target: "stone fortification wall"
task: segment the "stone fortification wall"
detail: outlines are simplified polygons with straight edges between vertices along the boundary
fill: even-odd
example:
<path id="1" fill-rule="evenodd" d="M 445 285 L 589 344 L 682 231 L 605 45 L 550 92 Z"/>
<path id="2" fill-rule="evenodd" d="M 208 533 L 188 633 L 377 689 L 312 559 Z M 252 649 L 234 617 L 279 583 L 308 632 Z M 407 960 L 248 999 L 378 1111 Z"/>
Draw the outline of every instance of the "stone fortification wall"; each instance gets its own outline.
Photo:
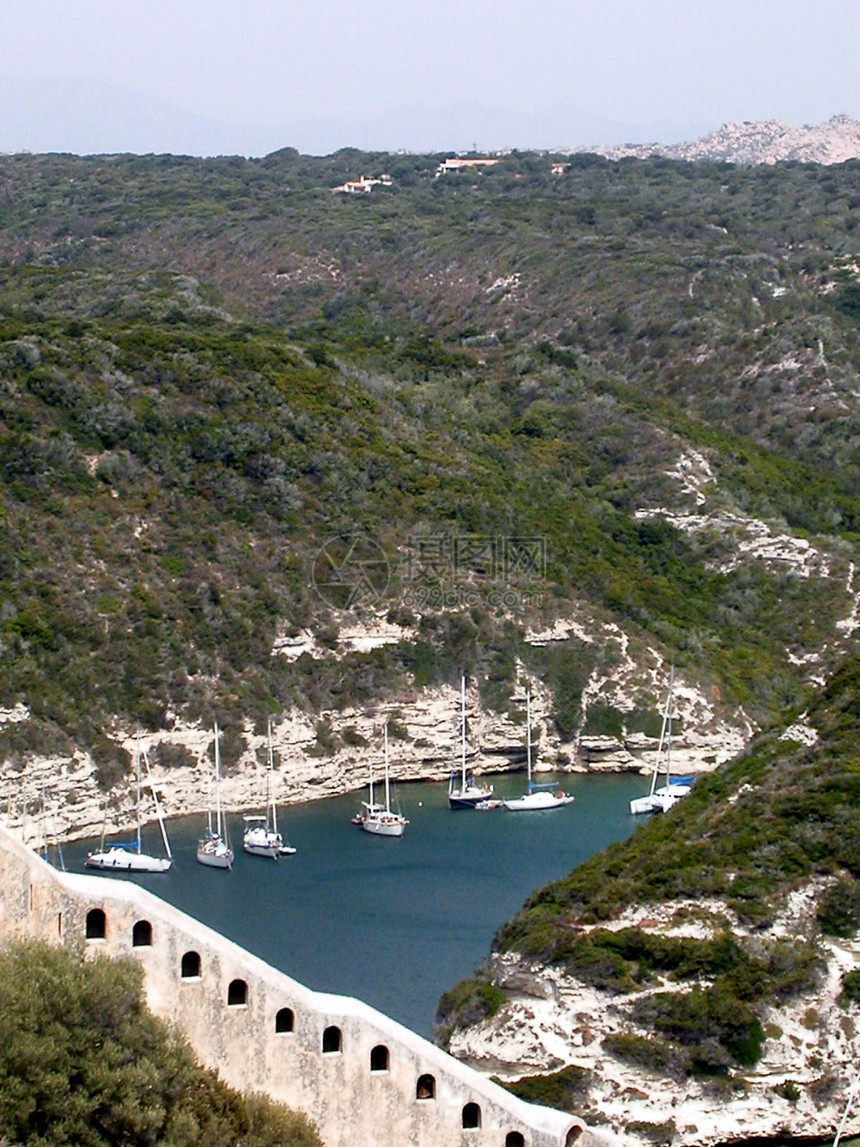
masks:
<path id="1" fill-rule="evenodd" d="M 154 1013 L 180 1026 L 201 1062 L 217 1070 L 228 1084 L 244 1090 L 260 1090 L 310 1115 L 328 1147 L 378 1147 L 379 1143 L 431 1147 L 564 1147 L 576 1141 L 584 1147 L 607 1147 L 609 1139 L 570 1116 L 523 1102 L 409 1030 L 356 999 L 313 992 L 132 882 L 104 877 L 57 872 L 0 826 L 0 940 L 23 937 L 83 947 L 87 953 L 135 957 L 144 969 L 147 1000 Z"/>

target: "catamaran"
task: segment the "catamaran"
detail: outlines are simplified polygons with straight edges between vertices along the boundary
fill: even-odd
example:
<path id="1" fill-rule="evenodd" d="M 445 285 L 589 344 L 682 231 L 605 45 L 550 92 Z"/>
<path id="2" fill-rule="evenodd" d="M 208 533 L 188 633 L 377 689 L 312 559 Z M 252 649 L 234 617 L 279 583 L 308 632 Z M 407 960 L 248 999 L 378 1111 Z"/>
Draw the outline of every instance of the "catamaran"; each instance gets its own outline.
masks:
<path id="1" fill-rule="evenodd" d="M 650 792 L 645 796 L 632 799 L 630 803 L 630 814 L 637 815 L 668 811 L 684 796 L 691 791 L 693 777 L 671 777 L 671 750 L 673 701 L 674 666 L 671 666 L 669 690 L 663 717 L 662 728 L 652 775 Z M 665 773 L 666 783 L 658 787 L 657 783 L 659 775 L 664 745 L 665 745 Z"/>
<path id="2" fill-rule="evenodd" d="M 219 729 L 216 721 L 214 728 L 215 740 L 215 779 L 214 784 L 216 812 L 215 821 L 213 825 L 211 792 L 208 804 L 207 833 L 205 837 L 198 841 L 196 855 L 198 862 L 209 867 L 231 869 L 234 855 L 227 836 L 226 818 L 222 816 L 220 793 L 220 762 Z"/>
<path id="3" fill-rule="evenodd" d="M 265 815 L 250 815 L 244 817 L 245 828 L 243 838 L 243 849 L 250 854 L 277 859 L 281 856 L 294 854 L 296 849 L 285 843 L 277 823 L 277 809 L 271 782 L 273 774 L 273 755 L 271 722 L 269 718 L 267 730 L 266 811 Z"/>
<path id="4" fill-rule="evenodd" d="M 364 813 L 358 813 L 357 822 L 363 830 L 376 835 L 391 837 L 402 837 L 408 822 L 407 818 L 391 810 L 389 773 L 387 721 L 384 728 L 384 783 L 385 803 L 381 804 L 374 802 L 374 791 L 372 761 L 370 768 L 369 801 L 363 803 Z"/>
<path id="5" fill-rule="evenodd" d="M 506 799 L 502 802 L 508 811 L 539 811 L 561 807 L 572 802 L 574 798 L 557 789 L 558 781 L 544 784 L 535 784 L 532 780 L 532 758 L 530 708 L 530 694 L 527 694 L 527 792 L 519 798 Z"/>
<path id="6" fill-rule="evenodd" d="M 138 733 L 135 754 L 136 795 L 136 809 L 137 827 L 135 840 L 131 842 L 115 843 L 106 848 L 103 837 L 99 850 L 87 854 L 85 866 L 105 871 L 159 873 L 168 871 L 172 865 L 172 855 L 158 795 L 152 780 L 150 765 L 145 750 L 141 749 L 140 737 Z M 163 858 L 142 852 L 141 837 L 141 807 L 142 797 L 141 774 L 141 757 L 145 763 L 147 779 L 154 802 L 156 814 L 160 828 L 166 854 Z"/>
<path id="7" fill-rule="evenodd" d="M 465 675 L 461 680 L 461 774 L 459 786 L 457 785 L 453 761 L 448 790 L 449 808 L 454 809 L 474 809 L 479 804 L 490 800 L 493 790 L 493 785 L 477 784 L 471 775 L 467 775 L 466 764 L 466 723 L 465 700 Z"/>

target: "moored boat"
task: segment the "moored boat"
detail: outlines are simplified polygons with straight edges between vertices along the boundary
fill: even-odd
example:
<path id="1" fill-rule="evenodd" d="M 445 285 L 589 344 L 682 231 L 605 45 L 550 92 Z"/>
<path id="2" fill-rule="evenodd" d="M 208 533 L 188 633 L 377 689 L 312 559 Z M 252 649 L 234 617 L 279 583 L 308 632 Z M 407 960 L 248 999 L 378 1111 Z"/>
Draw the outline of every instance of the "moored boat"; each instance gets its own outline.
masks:
<path id="1" fill-rule="evenodd" d="M 573 802 L 574 798 L 557 789 L 557 782 L 536 785 L 532 780 L 532 756 L 530 706 L 530 694 L 527 695 L 527 792 L 518 798 L 504 799 L 503 804 L 508 811 L 542 811 L 562 807 Z"/>
<path id="2" fill-rule="evenodd" d="M 219 729 L 216 721 L 214 729 L 215 737 L 215 779 L 214 783 L 215 801 L 215 818 L 213 823 L 211 798 L 209 803 L 206 835 L 198 841 L 196 855 L 198 862 L 205 866 L 222 869 L 231 869 L 234 857 L 234 853 L 227 836 L 226 818 L 222 816 L 220 793 L 220 760 Z"/>
<path id="3" fill-rule="evenodd" d="M 104 871 L 147 873 L 164 873 L 171 868 L 173 860 L 160 803 L 152 779 L 148 758 L 140 743 L 140 735 L 138 735 L 135 753 L 136 799 L 136 812 L 137 826 L 135 839 L 130 842 L 116 842 L 106 847 L 103 838 L 100 848 L 94 852 L 88 853 L 84 862 L 87 867 Z M 141 774 L 141 757 L 145 762 L 148 782 L 153 799 L 165 849 L 165 856 L 150 855 L 142 850 L 141 833 L 141 809 L 142 797 Z"/>
<path id="4" fill-rule="evenodd" d="M 267 729 L 266 811 L 264 815 L 249 815 L 244 817 L 243 849 L 250 854 L 270 858 L 277 860 L 281 856 L 294 854 L 296 849 L 285 843 L 277 823 L 277 811 L 272 784 L 273 768 L 274 770 L 271 725 L 271 719 L 269 719 Z"/>
<path id="5" fill-rule="evenodd" d="M 365 831 L 375 835 L 390 837 L 402 837 L 408 822 L 407 818 L 391 809 L 390 798 L 389 767 L 387 721 L 384 728 L 384 781 L 385 803 L 381 804 L 374 802 L 372 763 L 370 772 L 369 801 L 363 803 L 363 813 L 358 814 L 360 818 L 360 827 Z"/>
<path id="6" fill-rule="evenodd" d="M 670 671 L 670 680 L 668 694 L 649 793 L 630 801 L 630 811 L 634 816 L 669 811 L 684 796 L 690 793 L 694 778 L 690 776 L 671 778 L 671 750 L 674 682 L 674 665 Z M 665 785 L 657 786 L 665 744 Z"/>
<path id="7" fill-rule="evenodd" d="M 461 714 L 460 718 L 461 736 L 461 773 L 458 785 L 453 764 L 449 780 L 448 797 L 449 806 L 452 810 L 463 809 L 475 809 L 478 805 L 492 798 L 493 786 L 477 783 L 471 775 L 466 772 L 466 723 L 465 700 L 465 675 L 461 680 Z"/>

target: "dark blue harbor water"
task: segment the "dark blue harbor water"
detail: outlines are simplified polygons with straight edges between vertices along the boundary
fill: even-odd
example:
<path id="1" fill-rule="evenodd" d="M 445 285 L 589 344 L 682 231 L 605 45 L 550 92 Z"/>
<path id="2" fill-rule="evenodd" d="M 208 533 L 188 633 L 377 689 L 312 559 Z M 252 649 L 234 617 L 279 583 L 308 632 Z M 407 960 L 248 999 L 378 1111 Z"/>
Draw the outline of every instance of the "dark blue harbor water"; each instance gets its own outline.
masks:
<path id="1" fill-rule="evenodd" d="M 396 802 L 411 821 L 402 840 L 373 837 L 349 823 L 364 793 L 279 809 L 279 826 L 298 854 L 274 861 L 242 853 L 240 816 L 229 817 L 231 841 L 237 853 L 232 872 L 208 869 L 195 862 L 195 846 L 206 820 L 204 815 L 170 821 L 169 831 L 175 862 L 169 874 L 132 877 L 147 888 L 312 988 L 356 996 L 422 1034 L 429 1036 L 439 996 L 475 969 L 488 952 L 494 933 L 538 886 L 563 875 L 606 845 L 629 835 L 637 825 L 627 808 L 630 797 L 642 795 L 644 779 L 625 775 L 562 778 L 562 787 L 577 798 L 570 806 L 538 813 L 448 811 L 445 784 L 399 785 Z M 85 853 L 99 842 L 79 841 L 64 847 L 66 866 L 82 872 Z M 524 775 L 493 777 L 497 796 L 519 795 L 524 787 Z M 161 853 L 157 825 L 145 830 L 144 848 Z"/>

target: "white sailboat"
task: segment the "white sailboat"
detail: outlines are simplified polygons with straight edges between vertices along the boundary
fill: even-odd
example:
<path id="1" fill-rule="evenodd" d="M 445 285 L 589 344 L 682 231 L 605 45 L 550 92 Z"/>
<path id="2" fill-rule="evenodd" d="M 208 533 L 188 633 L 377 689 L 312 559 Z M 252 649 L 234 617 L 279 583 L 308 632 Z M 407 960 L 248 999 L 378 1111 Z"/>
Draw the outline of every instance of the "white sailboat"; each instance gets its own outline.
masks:
<path id="1" fill-rule="evenodd" d="M 562 807 L 573 802 L 574 798 L 557 789 L 557 782 L 545 784 L 535 784 L 532 779 L 531 723 L 530 718 L 530 694 L 527 695 L 527 792 L 519 798 L 506 799 L 502 802 L 508 811 L 540 811 Z"/>
<path id="2" fill-rule="evenodd" d="M 135 840 L 127 843 L 116 843 L 106 847 L 103 840 L 99 850 L 87 854 L 85 865 L 91 868 L 107 871 L 153 873 L 167 872 L 172 866 L 172 855 L 160 804 L 152 779 L 150 766 L 145 750 L 141 749 L 140 738 L 138 734 L 135 755 L 137 832 Z M 166 855 L 162 858 L 142 852 L 141 839 L 141 803 L 142 799 L 141 776 L 141 757 L 146 765 L 147 779 L 153 799 Z"/>
<path id="3" fill-rule="evenodd" d="M 448 793 L 449 807 L 453 809 L 473 809 L 483 802 L 489 801 L 493 791 L 493 785 L 477 784 L 471 776 L 466 773 L 466 724 L 465 701 L 465 675 L 461 680 L 461 773 L 459 787 L 456 783 L 455 771 L 452 767 L 449 783 Z"/>
<path id="4" fill-rule="evenodd" d="M 385 802 L 381 804 L 374 802 L 374 795 L 372 761 L 370 769 L 369 800 L 363 803 L 364 812 L 359 815 L 360 828 L 375 835 L 390 837 L 402 837 L 408 822 L 407 818 L 391 810 L 390 797 L 388 745 L 387 721 L 384 728 L 384 784 Z"/>
<path id="5" fill-rule="evenodd" d="M 637 815 L 668 811 L 684 796 L 691 791 L 691 777 L 671 778 L 671 748 L 673 705 L 674 666 L 671 666 L 669 690 L 663 717 L 663 723 L 652 775 L 650 792 L 645 796 L 630 800 L 630 813 Z M 657 786 L 664 746 L 665 744 L 665 785 Z"/>
<path id="6" fill-rule="evenodd" d="M 204 838 L 198 841 L 196 855 L 198 862 L 209 867 L 230 869 L 235 856 L 227 838 L 226 819 L 222 815 L 220 796 L 220 760 L 219 729 L 216 721 L 214 728 L 215 740 L 215 778 L 214 785 L 216 813 L 214 827 L 213 826 L 211 794 L 208 806 L 207 833 Z"/>
<path id="7" fill-rule="evenodd" d="M 285 844 L 277 824 L 277 809 L 272 788 L 273 758 L 271 719 L 269 719 L 267 731 L 266 813 L 262 816 L 252 815 L 244 817 L 245 828 L 243 838 L 243 849 L 250 854 L 276 859 L 283 855 L 291 855 L 297 852 L 295 848 Z"/>

